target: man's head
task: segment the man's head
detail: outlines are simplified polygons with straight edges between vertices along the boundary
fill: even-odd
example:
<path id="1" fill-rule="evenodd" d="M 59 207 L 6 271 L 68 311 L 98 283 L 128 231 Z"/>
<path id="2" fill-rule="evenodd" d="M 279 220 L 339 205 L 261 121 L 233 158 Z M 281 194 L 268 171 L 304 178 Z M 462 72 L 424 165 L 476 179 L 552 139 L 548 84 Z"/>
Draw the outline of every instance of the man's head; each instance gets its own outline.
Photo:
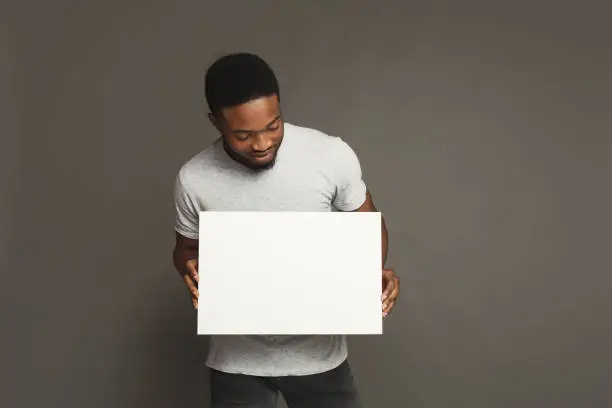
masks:
<path id="1" fill-rule="evenodd" d="M 272 166 L 283 138 L 283 125 L 280 108 L 279 87 L 275 74 L 265 61 L 256 55 L 244 53 L 226 55 L 214 62 L 207 71 L 205 81 L 205 90 L 207 102 L 210 110 L 209 119 L 222 135 L 226 149 L 232 158 L 253 169 L 264 169 Z"/>

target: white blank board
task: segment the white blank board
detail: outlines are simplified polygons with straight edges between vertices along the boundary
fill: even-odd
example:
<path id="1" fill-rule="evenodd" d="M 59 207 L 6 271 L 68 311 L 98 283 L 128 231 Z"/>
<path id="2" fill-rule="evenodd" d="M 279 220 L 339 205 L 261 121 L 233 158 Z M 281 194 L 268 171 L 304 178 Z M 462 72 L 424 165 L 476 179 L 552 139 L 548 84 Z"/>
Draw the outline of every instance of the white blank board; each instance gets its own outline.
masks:
<path id="1" fill-rule="evenodd" d="M 197 332 L 203 335 L 269 335 L 382 334 L 382 280 L 381 213 L 366 212 L 204 212 L 199 215 L 199 292 Z"/>

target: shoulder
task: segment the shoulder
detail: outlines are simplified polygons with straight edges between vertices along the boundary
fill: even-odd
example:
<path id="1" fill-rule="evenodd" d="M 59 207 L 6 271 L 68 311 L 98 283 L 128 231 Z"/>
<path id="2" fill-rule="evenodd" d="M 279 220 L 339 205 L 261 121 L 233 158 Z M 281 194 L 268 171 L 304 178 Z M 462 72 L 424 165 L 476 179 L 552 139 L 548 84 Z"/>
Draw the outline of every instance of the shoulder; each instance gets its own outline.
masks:
<path id="1" fill-rule="evenodd" d="M 354 151 L 351 147 L 342 137 L 329 134 L 320 130 L 288 123 L 285 123 L 285 131 L 298 146 L 303 151 L 308 151 L 315 154 L 322 159 L 335 160 L 354 155 Z"/>
<path id="2" fill-rule="evenodd" d="M 206 147 L 201 151 L 187 160 L 179 169 L 177 176 L 177 182 L 181 184 L 184 187 L 188 187 L 192 185 L 197 184 L 204 178 L 205 178 L 216 168 L 218 160 L 218 151 L 220 140 L 217 139 Z"/>

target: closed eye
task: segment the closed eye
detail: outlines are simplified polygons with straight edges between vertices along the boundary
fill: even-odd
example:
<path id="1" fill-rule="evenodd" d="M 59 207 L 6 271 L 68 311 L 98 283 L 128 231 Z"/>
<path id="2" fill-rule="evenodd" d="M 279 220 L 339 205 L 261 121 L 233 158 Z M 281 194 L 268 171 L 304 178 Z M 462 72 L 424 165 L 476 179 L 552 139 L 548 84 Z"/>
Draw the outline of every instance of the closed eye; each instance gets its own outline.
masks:
<path id="1" fill-rule="evenodd" d="M 240 141 L 245 141 L 249 138 L 250 134 L 251 133 L 245 132 L 238 132 L 240 133 L 235 133 L 235 137 Z"/>
<path id="2" fill-rule="evenodd" d="M 277 130 L 280 126 L 280 118 L 277 119 L 267 127 L 268 130 L 273 131 Z"/>

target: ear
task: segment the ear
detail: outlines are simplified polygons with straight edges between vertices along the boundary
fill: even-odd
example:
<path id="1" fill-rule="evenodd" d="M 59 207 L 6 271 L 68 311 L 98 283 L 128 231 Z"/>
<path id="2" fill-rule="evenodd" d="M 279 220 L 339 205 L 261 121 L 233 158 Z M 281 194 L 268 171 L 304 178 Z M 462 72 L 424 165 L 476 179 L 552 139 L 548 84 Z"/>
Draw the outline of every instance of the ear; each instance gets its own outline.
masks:
<path id="1" fill-rule="evenodd" d="M 212 113 L 208 113 L 208 115 L 207 115 L 210 122 L 215 128 L 219 129 L 219 125 L 217 120 Z"/>

